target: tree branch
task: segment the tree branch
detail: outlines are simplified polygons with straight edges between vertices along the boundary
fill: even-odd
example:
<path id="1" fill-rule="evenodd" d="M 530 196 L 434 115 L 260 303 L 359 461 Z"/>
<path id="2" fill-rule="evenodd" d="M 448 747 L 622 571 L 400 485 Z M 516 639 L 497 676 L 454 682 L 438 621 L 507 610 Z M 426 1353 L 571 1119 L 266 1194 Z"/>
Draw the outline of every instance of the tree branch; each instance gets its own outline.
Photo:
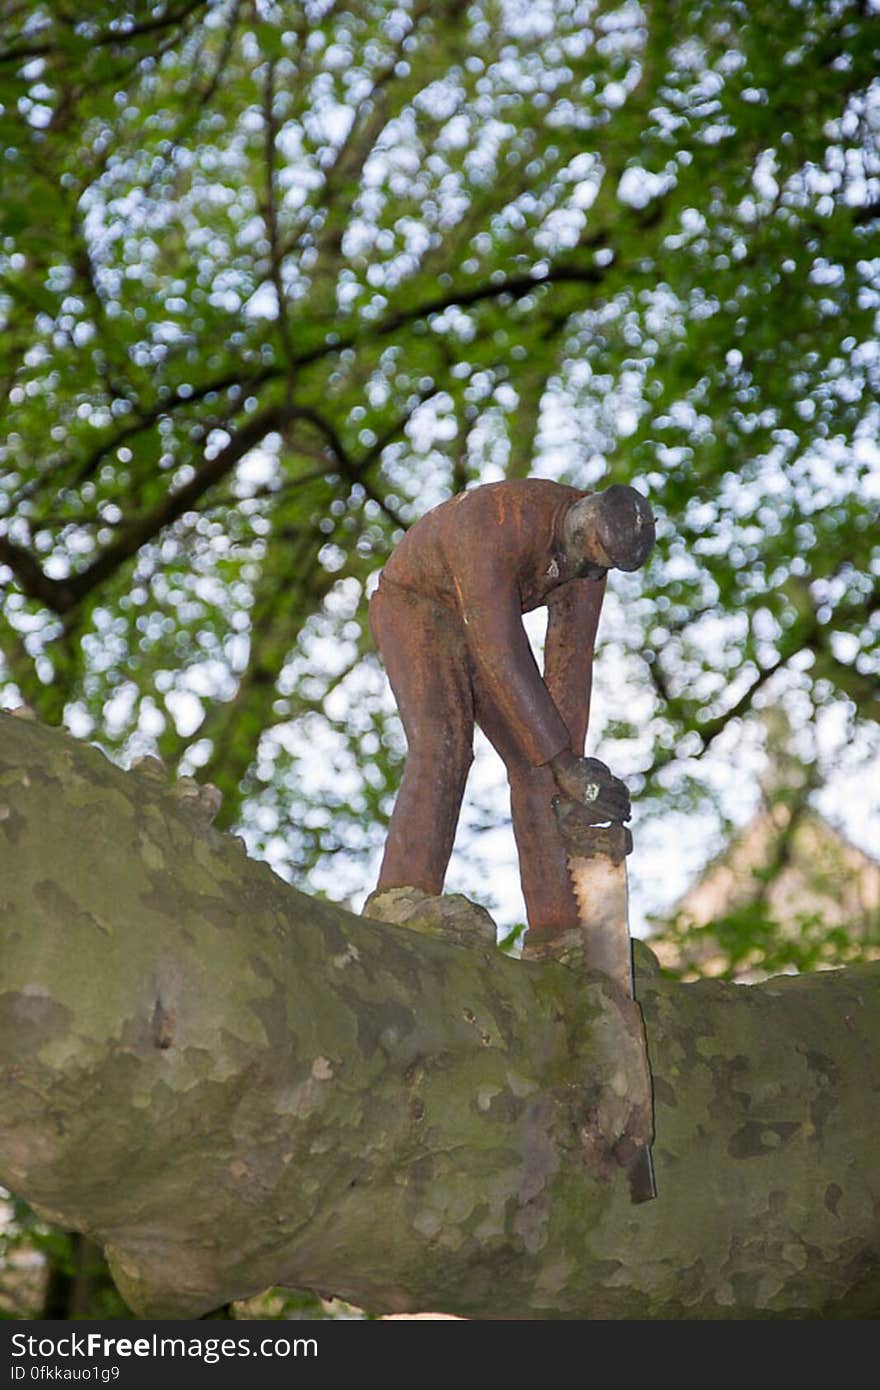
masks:
<path id="1" fill-rule="evenodd" d="M 294 355 L 289 332 L 287 298 L 283 281 L 283 254 L 280 242 L 275 188 L 276 172 L 276 143 L 278 131 L 274 113 L 275 85 L 275 62 L 267 62 L 263 96 L 264 147 L 266 193 L 263 214 L 270 251 L 270 278 L 276 293 L 279 337 L 292 378 L 295 370 Z"/>
<path id="2" fill-rule="evenodd" d="M 158 505 L 143 517 L 131 520 L 120 527 L 118 535 L 84 569 L 62 581 L 53 580 L 44 574 L 29 552 L 0 536 L 0 557 L 12 570 L 25 593 L 39 600 L 56 613 L 65 614 L 75 607 L 94 589 L 137 553 L 139 549 L 190 509 L 253 448 L 269 433 L 282 427 L 291 416 L 290 409 L 274 405 L 251 419 L 216 456 L 203 462 L 188 482 L 168 493 Z"/>
<path id="3" fill-rule="evenodd" d="M 447 292 L 413 307 L 391 315 L 374 328 L 373 333 L 377 338 L 389 335 L 407 324 L 441 313 L 454 306 L 466 308 L 488 300 L 508 296 L 514 300 L 522 299 L 545 285 L 572 283 L 595 285 L 602 282 L 607 273 L 606 268 L 593 265 L 580 266 L 560 261 L 551 264 L 546 274 L 538 275 L 529 272 L 466 288 L 451 289 Z"/>
<path id="4" fill-rule="evenodd" d="M 140 409 L 136 419 L 99 443 L 80 466 L 75 481 L 77 486 L 88 479 L 109 454 L 178 409 L 186 409 L 210 396 L 235 388 L 242 394 L 246 391 L 255 392 L 261 387 L 282 377 L 290 370 L 298 370 L 351 348 L 359 348 L 379 341 L 402 328 L 456 305 L 466 307 L 505 296 L 519 300 L 544 285 L 568 283 L 599 284 L 607 273 L 604 268 L 560 262 L 551 266 L 545 275 L 523 274 L 466 288 L 451 289 L 444 294 L 405 310 L 399 310 L 380 322 L 344 336 L 334 333 L 312 348 L 293 355 L 285 366 L 275 363 L 260 367 L 247 377 L 236 371 L 207 381 L 196 387 L 169 391 L 149 407 Z M 63 463 L 34 480 L 10 500 L 13 509 L 45 481 L 57 487 L 58 473 L 70 465 Z"/>
<path id="5" fill-rule="evenodd" d="M 560 965 L 514 961 L 492 947 L 363 919 L 295 891 L 203 821 L 198 802 L 143 774 L 127 774 L 60 732 L 0 714 L 1 845 L 14 846 L 16 873 L 6 876 L 0 930 L 0 1181 L 47 1219 L 84 1232 L 105 1248 L 124 1298 L 141 1316 L 191 1318 L 274 1285 L 330 1290 L 373 1312 L 436 1310 L 482 1319 L 871 1318 L 880 1298 L 876 1232 L 864 1215 L 880 1197 L 880 1119 L 864 1098 L 880 1090 L 880 964 L 747 985 L 663 981 L 638 942 L 637 968 L 655 1088 L 657 1201 L 636 1208 L 604 1138 L 626 1122 L 630 1051 L 625 1012 L 604 986 Z"/>
<path id="6" fill-rule="evenodd" d="M 124 30 L 106 30 L 90 38 L 89 42 L 92 47 L 101 47 L 124 44 L 143 35 L 154 33 L 182 23 L 196 11 L 207 7 L 211 0 L 190 0 L 177 11 L 159 15 L 130 26 Z M 44 57 L 63 51 L 63 45 L 48 43 L 21 45 L 17 48 L 0 51 L 0 64 L 19 62 L 38 57 Z"/>

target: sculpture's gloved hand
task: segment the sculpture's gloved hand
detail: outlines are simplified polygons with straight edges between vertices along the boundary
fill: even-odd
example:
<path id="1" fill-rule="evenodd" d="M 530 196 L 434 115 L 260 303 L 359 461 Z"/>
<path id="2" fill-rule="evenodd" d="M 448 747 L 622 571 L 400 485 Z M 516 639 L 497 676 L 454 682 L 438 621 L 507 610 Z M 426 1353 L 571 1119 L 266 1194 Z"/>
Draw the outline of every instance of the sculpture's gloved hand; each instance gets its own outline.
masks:
<path id="1" fill-rule="evenodd" d="M 588 818 L 591 823 L 598 824 L 609 821 L 620 822 L 630 819 L 631 809 L 629 793 L 624 783 L 613 775 L 605 764 L 594 758 L 579 758 L 568 750 L 552 758 L 550 765 L 558 788 L 562 796 L 587 808 Z"/>

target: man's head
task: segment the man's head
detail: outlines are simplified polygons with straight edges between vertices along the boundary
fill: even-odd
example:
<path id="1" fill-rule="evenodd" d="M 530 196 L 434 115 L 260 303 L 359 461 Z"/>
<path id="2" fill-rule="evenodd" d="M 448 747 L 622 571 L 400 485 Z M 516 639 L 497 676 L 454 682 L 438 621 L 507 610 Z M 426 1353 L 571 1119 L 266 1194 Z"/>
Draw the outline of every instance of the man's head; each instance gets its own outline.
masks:
<path id="1" fill-rule="evenodd" d="M 591 494 L 573 504 L 564 517 L 564 545 L 567 558 L 578 576 L 598 578 L 611 567 L 632 572 L 645 563 L 654 545 L 655 529 L 653 513 L 647 500 L 631 486 L 613 485 L 603 491 Z"/>

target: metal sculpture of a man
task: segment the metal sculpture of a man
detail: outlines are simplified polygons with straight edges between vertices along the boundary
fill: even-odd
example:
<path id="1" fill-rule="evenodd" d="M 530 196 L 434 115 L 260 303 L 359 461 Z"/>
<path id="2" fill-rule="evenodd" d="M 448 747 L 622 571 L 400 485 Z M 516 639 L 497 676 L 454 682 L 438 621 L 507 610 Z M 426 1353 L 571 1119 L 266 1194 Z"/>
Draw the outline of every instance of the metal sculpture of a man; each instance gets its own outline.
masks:
<path id="1" fill-rule="evenodd" d="M 617 485 L 593 494 L 538 478 L 483 485 L 459 494 L 426 514 L 403 538 L 384 569 L 370 604 L 370 624 L 399 708 L 408 746 L 406 766 L 391 820 L 377 891 L 412 885 L 432 895 L 441 893 L 473 751 L 474 723 L 482 729 L 505 762 L 510 786 L 511 810 L 529 926 L 528 944 L 541 946 L 578 924 L 578 908 L 552 803 L 556 795 L 587 806 L 595 824 L 629 818 L 628 790 L 600 761 L 584 758 L 595 640 L 608 569 L 635 570 L 645 562 L 654 544 L 654 522 L 649 503 L 633 488 Z M 542 605 L 549 609 L 543 676 L 537 667 L 521 616 Z"/>

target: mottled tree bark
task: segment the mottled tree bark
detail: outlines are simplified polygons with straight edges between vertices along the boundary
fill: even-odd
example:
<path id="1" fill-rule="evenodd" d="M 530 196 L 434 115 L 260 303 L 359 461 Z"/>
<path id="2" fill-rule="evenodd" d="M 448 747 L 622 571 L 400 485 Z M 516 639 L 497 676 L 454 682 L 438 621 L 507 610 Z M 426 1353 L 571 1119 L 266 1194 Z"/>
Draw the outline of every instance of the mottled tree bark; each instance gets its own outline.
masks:
<path id="1" fill-rule="evenodd" d="M 880 967 L 870 966 L 750 986 L 664 982 L 641 950 L 639 979 L 655 1085 L 658 1201 L 632 1207 L 624 1172 L 597 1152 L 597 1133 L 626 1123 L 627 1033 L 615 1000 L 561 965 L 513 961 L 485 943 L 469 947 L 358 917 L 296 892 L 205 822 L 197 808 L 143 774 L 121 772 L 97 750 L 34 723 L 0 715 L 0 1180 L 44 1215 L 103 1244 L 127 1302 L 142 1315 L 190 1317 L 277 1283 L 332 1292 L 376 1311 L 438 1310 L 479 1318 L 863 1318 L 880 1314 Z"/>

